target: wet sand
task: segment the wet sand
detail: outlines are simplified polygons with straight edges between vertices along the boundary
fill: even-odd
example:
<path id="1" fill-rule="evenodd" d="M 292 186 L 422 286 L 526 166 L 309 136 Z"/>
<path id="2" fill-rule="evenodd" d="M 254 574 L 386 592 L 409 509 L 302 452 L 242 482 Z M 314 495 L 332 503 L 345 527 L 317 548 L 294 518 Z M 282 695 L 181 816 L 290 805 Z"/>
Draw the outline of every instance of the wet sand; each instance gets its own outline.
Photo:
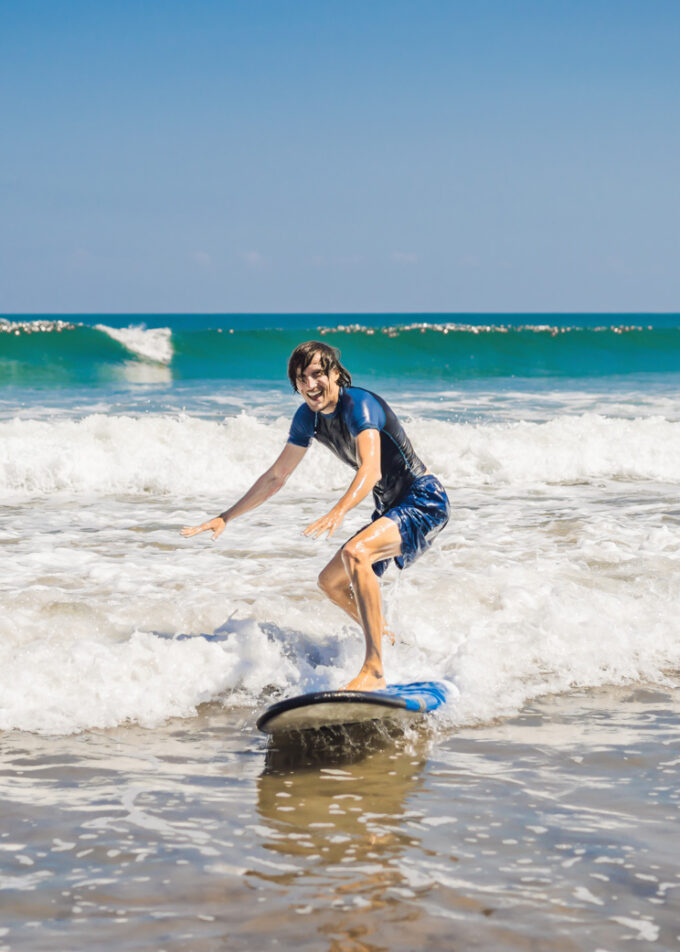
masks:
<path id="1" fill-rule="evenodd" d="M 583 692 L 541 699 L 510 720 L 450 733 L 432 724 L 404 736 L 362 735 L 319 751 L 269 750 L 254 726 L 256 711 L 209 705 L 195 719 L 174 721 L 157 730 L 127 727 L 60 738 L 9 732 L 0 740 L 0 866 L 1 950 L 239 950 L 296 949 L 323 952 L 431 949 L 519 950 L 616 950 L 628 948 L 680 949 L 680 877 L 678 859 L 680 784 L 680 690 L 632 687 Z"/>

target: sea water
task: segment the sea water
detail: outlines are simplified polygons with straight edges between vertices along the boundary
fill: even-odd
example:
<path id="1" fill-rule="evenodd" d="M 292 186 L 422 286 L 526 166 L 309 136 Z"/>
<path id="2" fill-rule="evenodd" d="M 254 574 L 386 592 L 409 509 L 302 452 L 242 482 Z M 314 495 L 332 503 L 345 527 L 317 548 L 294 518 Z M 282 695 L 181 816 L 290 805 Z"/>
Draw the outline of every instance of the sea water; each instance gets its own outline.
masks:
<path id="1" fill-rule="evenodd" d="M 7 318 L 0 322 L 0 664 L 5 796 L 16 812 L 0 838 L 0 862 L 14 903 L 3 948 L 84 947 L 94 940 L 133 947 L 220 948 L 221 927 L 231 923 L 232 948 L 291 947 L 330 949 L 412 948 L 402 918 L 431 936 L 431 948 L 451 948 L 453 936 L 476 936 L 480 948 L 525 947 L 550 932 L 554 948 L 617 948 L 627 938 L 677 947 L 677 877 L 657 831 L 677 829 L 677 774 L 680 565 L 680 318 L 669 316 L 176 316 Z M 186 540 L 178 532 L 226 509 L 277 456 L 298 402 L 285 377 L 286 359 L 296 343 L 314 337 L 339 346 L 356 385 L 380 392 L 396 410 L 423 461 L 445 482 L 452 504 L 452 520 L 431 551 L 406 573 L 391 567 L 383 583 L 386 615 L 397 642 L 384 650 L 387 680 L 446 680 L 452 701 L 427 729 L 335 763 L 271 764 L 253 723 L 262 706 L 285 695 L 340 686 L 356 673 L 363 655 L 363 636 L 317 589 L 316 578 L 339 544 L 371 518 L 368 503 L 347 515 L 339 540 L 308 540 L 301 529 L 334 505 L 352 474 L 321 447 L 312 446 L 282 492 L 211 541 L 208 533 Z M 230 899 L 177 904 L 191 880 L 215 896 L 229 883 Z M 176 910 L 184 931 L 157 927 Z M 647 779 L 628 771 L 635 756 Z M 620 810 L 609 804 L 625 790 Z"/>

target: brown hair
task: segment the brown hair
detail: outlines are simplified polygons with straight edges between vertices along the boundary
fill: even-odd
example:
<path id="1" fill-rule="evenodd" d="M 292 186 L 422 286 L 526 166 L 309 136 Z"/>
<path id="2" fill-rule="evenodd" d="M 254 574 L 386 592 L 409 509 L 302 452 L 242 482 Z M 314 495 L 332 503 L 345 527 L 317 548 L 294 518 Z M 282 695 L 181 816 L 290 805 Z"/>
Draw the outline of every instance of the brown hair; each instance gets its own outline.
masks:
<path id="1" fill-rule="evenodd" d="M 319 354 L 323 370 L 327 375 L 333 370 L 338 371 L 339 377 L 338 382 L 340 386 L 347 387 L 351 385 L 351 375 L 340 363 L 340 353 L 339 349 L 317 341 L 307 341 L 297 346 L 290 356 L 288 363 L 288 376 L 293 388 L 297 393 L 297 377 L 311 362 L 316 354 Z"/>

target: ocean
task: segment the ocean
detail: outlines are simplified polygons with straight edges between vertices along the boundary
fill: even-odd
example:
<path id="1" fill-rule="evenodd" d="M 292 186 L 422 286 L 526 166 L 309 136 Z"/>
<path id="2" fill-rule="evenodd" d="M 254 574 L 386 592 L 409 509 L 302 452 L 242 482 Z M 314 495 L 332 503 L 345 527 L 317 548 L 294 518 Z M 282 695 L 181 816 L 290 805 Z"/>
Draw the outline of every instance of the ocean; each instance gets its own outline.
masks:
<path id="1" fill-rule="evenodd" d="M 642 942 L 659 949 L 680 949 L 680 875 L 677 871 L 680 708 L 680 315 L 9 315 L 0 320 L 0 684 L 0 890 L 0 949 L 299 949 L 328 952 L 428 949 L 616 950 Z M 299 400 L 285 377 L 288 354 L 306 338 L 338 345 L 355 384 L 381 393 L 396 410 L 420 457 L 443 480 L 452 503 L 452 520 L 429 552 L 404 574 L 391 567 L 383 583 L 386 617 L 397 638 L 384 652 L 387 681 L 445 680 L 452 699 L 443 711 L 415 729 L 348 737 L 329 749 L 270 749 L 254 723 L 263 706 L 286 695 L 340 686 L 355 674 L 364 652 L 362 635 L 318 590 L 315 579 L 340 542 L 306 539 L 300 530 L 331 507 L 350 482 L 352 473 L 320 446 L 313 446 L 282 492 L 211 541 L 208 534 L 184 540 L 178 530 L 224 511 L 279 454 Z M 368 502 L 348 515 L 341 531 L 347 538 L 371 518 Z"/>

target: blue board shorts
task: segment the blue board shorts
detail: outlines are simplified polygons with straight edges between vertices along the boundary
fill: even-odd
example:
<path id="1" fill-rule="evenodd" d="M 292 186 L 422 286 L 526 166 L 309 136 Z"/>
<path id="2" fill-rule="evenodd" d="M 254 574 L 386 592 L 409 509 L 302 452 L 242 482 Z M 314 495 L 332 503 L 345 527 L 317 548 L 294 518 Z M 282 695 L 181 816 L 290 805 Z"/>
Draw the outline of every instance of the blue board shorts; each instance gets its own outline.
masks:
<path id="1" fill-rule="evenodd" d="M 372 518 L 372 522 L 384 516 L 393 520 L 398 526 L 402 542 L 402 553 L 393 559 L 400 570 L 407 567 L 429 548 L 438 534 L 447 524 L 450 514 L 450 504 L 446 491 L 441 483 L 435 476 L 428 474 L 417 478 L 412 484 L 407 493 L 391 508 L 384 512 L 374 511 Z M 392 559 L 388 559 L 373 563 L 373 570 L 377 576 L 382 577 Z"/>

